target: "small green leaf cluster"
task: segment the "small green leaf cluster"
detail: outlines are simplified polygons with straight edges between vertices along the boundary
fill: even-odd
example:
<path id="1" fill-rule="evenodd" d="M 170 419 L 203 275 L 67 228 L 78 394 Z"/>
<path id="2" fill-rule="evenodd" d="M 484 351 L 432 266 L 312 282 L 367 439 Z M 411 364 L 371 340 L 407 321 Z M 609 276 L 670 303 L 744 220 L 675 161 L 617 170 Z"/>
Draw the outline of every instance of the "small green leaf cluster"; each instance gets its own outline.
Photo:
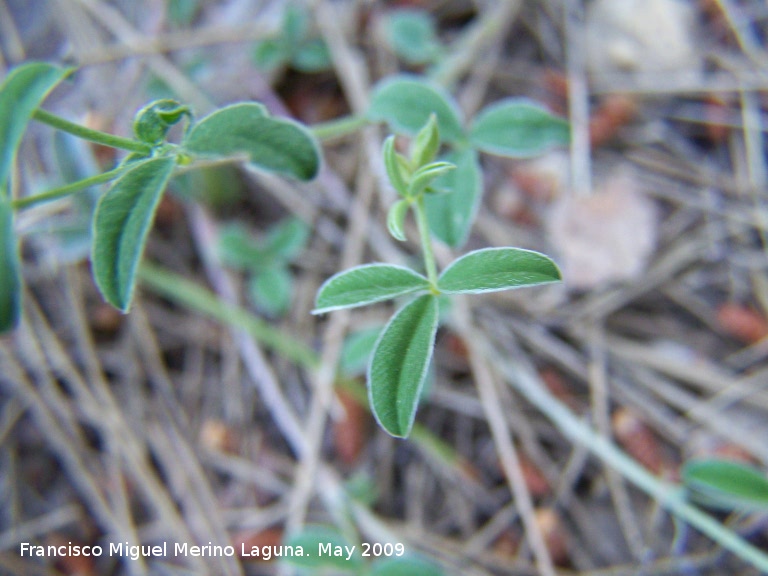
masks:
<path id="1" fill-rule="evenodd" d="M 302 570 L 308 574 L 325 574 L 329 571 L 356 576 L 443 576 L 444 572 L 441 567 L 421 556 L 407 553 L 403 544 L 389 544 L 377 543 L 377 548 L 351 544 L 339 531 L 329 526 L 314 525 L 305 527 L 302 531 L 288 538 L 284 544 L 294 550 L 300 549 L 304 552 L 304 556 L 286 555 L 285 562 Z M 372 562 L 366 562 L 367 557 L 377 558 Z"/>
<path id="2" fill-rule="evenodd" d="M 69 74 L 70 70 L 43 63 L 29 63 L 12 71 L 0 87 L 0 332 L 12 329 L 19 319 L 21 285 L 18 240 L 14 231 L 14 212 L 32 205 L 63 197 L 112 180 L 111 187 L 99 198 L 92 220 L 91 262 L 94 279 L 104 298 L 119 310 L 127 311 L 131 304 L 139 264 L 159 202 L 177 166 L 187 164 L 198 158 L 242 157 L 253 167 L 300 180 L 311 180 L 317 173 L 321 163 L 318 143 L 305 127 L 291 120 L 272 117 L 262 104 L 251 102 L 234 104 L 220 109 L 199 120 L 195 120 L 189 107 L 173 100 L 165 99 L 150 103 L 137 113 L 133 124 L 135 139 L 126 139 L 86 128 L 39 109 L 47 94 Z M 26 126 L 32 117 L 75 136 L 132 152 L 115 169 L 86 178 L 36 196 L 13 199 L 8 191 L 11 167 Z M 296 233 L 288 231 L 288 238 L 279 237 L 284 231 L 275 234 L 271 255 L 282 253 L 288 258 L 295 249 Z M 179 144 L 167 142 L 170 129 L 184 119 L 188 120 Z"/>
<path id="3" fill-rule="evenodd" d="M 434 18 L 427 11 L 417 8 L 402 8 L 394 10 L 387 14 L 384 23 L 385 40 L 394 53 L 406 63 L 415 66 L 434 64 L 442 58 L 445 52 L 445 48 L 438 39 L 437 28 Z"/>
<path id="4" fill-rule="evenodd" d="M 560 278 L 559 270 L 552 260 L 540 253 L 516 248 L 489 248 L 471 252 L 457 259 L 438 274 L 432 250 L 431 239 L 425 213 L 425 197 L 434 194 L 433 183 L 454 166 L 446 162 L 433 162 L 440 143 L 437 114 L 428 115 L 426 123 L 415 135 L 408 158 L 397 152 L 393 138 L 387 138 L 383 148 L 384 162 L 390 181 L 401 197 L 390 210 L 387 220 L 389 231 L 396 238 L 405 240 L 404 221 L 408 213 L 413 212 L 419 230 L 426 274 L 405 267 L 381 263 L 358 266 L 332 276 L 318 290 L 314 313 L 318 314 L 340 309 L 357 307 L 405 296 L 414 298 L 396 312 L 378 336 L 367 369 L 368 391 L 371 408 L 381 427 L 395 437 L 407 437 L 411 430 L 431 360 L 439 319 L 439 295 L 482 293 L 557 282 Z"/>
<path id="5" fill-rule="evenodd" d="M 433 188 L 453 193 L 431 195 L 426 201 L 426 211 L 431 231 L 447 245 L 456 248 L 464 245 L 480 204 L 482 191 L 482 171 L 478 157 L 478 151 L 511 158 L 526 158 L 538 155 L 555 146 L 567 145 L 571 136 L 567 121 L 552 114 L 535 102 L 520 98 L 509 98 L 494 103 L 483 109 L 465 125 L 459 106 L 449 93 L 419 76 L 402 75 L 383 80 L 375 87 L 368 111 L 369 120 L 386 122 L 394 132 L 413 136 L 434 113 L 441 137 L 440 144 L 446 145 L 450 151 L 442 160 L 455 165 L 456 169 L 442 175 L 433 182 Z"/>
<path id="6" fill-rule="evenodd" d="M 768 511 L 768 479 L 763 471 L 749 465 L 728 460 L 714 459 L 693 460 L 686 463 L 682 470 L 681 479 L 689 500 L 706 507 L 727 512 L 737 511 L 742 512 Z"/>
<path id="7" fill-rule="evenodd" d="M 283 315 L 289 309 L 293 292 L 293 281 L 289 266 L 304 249 L 309 237 L 309 227 L 302 221 L 296 218 L 289 218 L 273 226 L 262 241 L 257 241 L 241 226 L 234 224 L 223 229 L 219 235 L 218 250 L 221 259 L 225 264 L 249 272 L 248 293 L 255 306 L 268 315 L 275 317 Z"/>
<path id="8" fill-rule="evenodd" d="M 431 115 L 425 127 L 417 135 L 412 142 L 409 158 L 395 151 L 395 135 L 390 136 L 384 143 L 384 161 L 388 177 L 393 186 L 402 199 L 393 205 L 388 214 L 387 225 L 392 236 L 401 241 L 405 241 L 404 220 L 410 206 L 423 200 L 425 194 L 434 193 L 433 182 L 439 177 L 455 168 L 454 164 L 442 161 L 438 162 L 433 161 L 440 145 L 436 119 L 435 115 Z"/>
<path id="9" fill-rule="evenodd" d="M 257 42 L 253 52 L 253 60 L 257 67 L 263 70 L 271 70 L 284 66 L 290 66 L 300 72 L 312 73 L 325 71 L 331 68 L 332 64 L 330 53 L 323 39 L 311 35 L 309 14 L 305 6 L 297 4 L 289 4 L 284 11 L 279 35 Z"/>

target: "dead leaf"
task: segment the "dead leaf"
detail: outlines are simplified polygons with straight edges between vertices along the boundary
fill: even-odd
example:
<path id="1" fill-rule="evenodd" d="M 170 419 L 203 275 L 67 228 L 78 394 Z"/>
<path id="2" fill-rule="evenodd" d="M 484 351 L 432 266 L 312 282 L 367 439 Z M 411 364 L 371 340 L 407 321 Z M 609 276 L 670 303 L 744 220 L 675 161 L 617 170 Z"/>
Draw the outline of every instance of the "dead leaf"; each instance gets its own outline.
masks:
<path id="1" fill-rule="evenodd" d="M 753 309 L 746 306 L 734 303 L 725 303 L 718 308 L 717 315 L 717 320 L 722 329 L 728 334 L 746 344 L 753 344 L 768 336 L 768 320 L 761 314 Z"/>
<path id="2" fill-rule="evenodd" d="M 586 16 L 587 60 L 590 72 L 598 76 L 620 73 L 685 73 L 698 74 L 702 67 L 702 53 L 697 45 L 695 28 L 696 24 L 696 13 L 688 3 L 672 0 L 597 0 L 588 5 Z"/>
<path id="3" fill-rule="evenodd" d="M 564 282 L 571 288 L 588 289 L 611 282 L 630 281 L 639 277 L 644 271 L 656 244 L 656 212 L 653 202 L 639 191 L 635 179 L 629 171 L 620 168 L 611 174 L 593 195 L 586 197 L 564 196 L 554 204 L 548 218 L 547 227 L 551 242 L 558 252 L 558 261 L 562 268 Z"/>

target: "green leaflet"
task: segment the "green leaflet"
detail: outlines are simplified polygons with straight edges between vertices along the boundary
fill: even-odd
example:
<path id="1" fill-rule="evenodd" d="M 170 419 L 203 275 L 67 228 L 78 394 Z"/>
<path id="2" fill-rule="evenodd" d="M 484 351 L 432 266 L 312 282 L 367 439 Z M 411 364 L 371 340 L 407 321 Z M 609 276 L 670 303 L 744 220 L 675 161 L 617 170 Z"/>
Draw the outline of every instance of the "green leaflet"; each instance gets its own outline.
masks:
<path id="1" fill-rule="evenodd" d="M 386 19 L 385 26 L 386 40 L 394 52 L 407 63 L 417 65 L 434 62 L 440 55 L 442 48 L 437 37 L 435 23 L 430 14 L 422 10 L 412 9 L 399 9 L 391 12 Z"/>
<path id="2" fill-rule="evenodd" d="M 363 329 L 350 333 L 345 339 L 339 364 L 342 372 L 349 376 L 356 376 L 365 374 L 369 361 L 375 345 L 382 331 L 383 326 L 378 325 L 373 327 Z"/>
<path id="3" fill-rule="evenodd" d="M 270 316 L 279 316 L 286 312 L 290 306 L 293 289 L 292 277 L 286 268 L 282 266 L 266 267 L 250 279 L 250 295 L 255 304 L 263 311 Z"/>
<path id="4" fill-rule="evenodd" d="M 470 148 L 449 154 L 445 159 L 455 164 L 456 169 L 435 180 L 432 185 L 434 189 L 450 191 L 444 194 L 430 194 L 425 197 L 425 205 L 430 228 L 434 235 L 450 247 L 459 248 L 466 243 L 482 198 L 482 174 L 476 152 Z"/>
<path id="5" fill-rule="evenodd" d="M 92 256 L 93 275 L 102 294 L 109 303 L 124 312 L 129 309 L 135 285 L 136 272 L 158 204 L 175 165 L 175 159 L 171 157 L 162 157 L 141 162 L 134 165 L 118 178 L 100 200 L 94 214 Z"/>
<path id="6" fill-rule="evenodd" d="M 44 63 L 29 63 L 16 68 L 8 74 L 0 88 L 0 196 L 5 196 L 5 188 L 16 153 L 27 125 L 34 112 L 51 90 L 73 70 L 59 67 Z"/>
<path id="7" fill-rule="evenodd" d="M 375 562 L 369 576 L 443 576 L 444 572 L 440 567 L 431 562 L 419 557 L 404 557 L 402 558 L 391 558 L 382 560 Z"/>
<path id="8" fill-rule="evenodd" d="M 443 271 L 438 280 L 438 289 L 445 294 L 490 292 L 543 284 L 559 281 L 561 277 L 558 268 L 550 258 L 538 252 L 516 248 L 489 248 L 471 252 L 456 260 Z"/>
<path id="9" fill-rule="evenodd" d="M 283 544 L 295 547 L 301 547 L 304 552 L 304 556 L 286 556 L 284 561 L 290 564 L 306 568 L 340 570 L 344 572 L 359 572 L 364 565 L 359 546 L 353 547 L 340 533 L 331 527 L 319 526 L 307 526 L 300 532 L 288 538 Z M 348 561 L 347 554 L 354 548 L 354 552 Z M 339 556 L 332 553 L 338 550 L 344 554 Z"/>
<path id="10" fill-rule="evenodd" d="M 461 141 L 465 139 L 460 111 L 455 101 L 447 92 L 423 79 L 413 76 L 397 76 L 380 82 L 374 89 L 368 111 L 368 117 L 374 121 L 383 121 L 388 122 L 394 131 L 412 135 L 417 133 L 428 121 L 432 113 L 436 115 L 439 132 L 442 139 L 449 142 Z"/>
<path id="11" fill-rule="evenodd" d="M 332 57 L 328 47 L 323 40 L 318 38 L 310 40 L 297 47 L 293 55 L 291 62 L 293 67 L 300 72 L 311 73 L 319 72 L 330 69 L 332 65 Z"/>
<path id="12" fill-rule="evenodd" d="M 768 509 L 768 479 L 763 472 L 751 466 L 731 461 L 712 459 L 687 462 L 682 471 L 682 481 L 691 499 L 696 502 L 711 508 L 728 511 L 736 510 L 749 511 L 764 510 Z"/>
<path id="13" fill-rule="evenodd" d="M 264 106 L 256 103 L 241 103 L 225 107 L 207 116 L 194 125 L 183 142 L 184 149 L 191 153 L 204 156 L 224 157 L 247 153 L 250 163 L 255 167 L 293 177 L 300 180 L 310 180 L 316 176 L 320 166 L 319 147 L 311 133 L 301 125 L 293 121 L 269 116 Z"/>
<path id="14" fill-rule="evenodd" d="M 432 356 L 435 336 L 438 324 L 438 298 L 428 293 L 417 298 L 395 314 L 384 329 L 375 347 L 368 371 L 369 400 L 373 412 L 380 425 L 392 436 L 405 438 L 410 434 L 422 389 Z"/>
<path id="15" fill-rule="evenodd" d="M 21 285 L 19 260 L 16 237 L 13 225 L 13 210 L 9 201 L 0 198 L 0 334 L 14 328 L 18 322 L 21 304 Z"/>
<path id="16" fill-rule="evenodd" d="M 268 38 L 257 43 L 253 51 L 252 58 L 254 63 L 259 69 L 267 71 L 273 70 L 284 63 L 290 55 L 287 51 L 287 49 L 279 39 Z"/>
<path id="17" fill-rule="evenodd" d="M 263 250 L 257 246 L 255 241 L 244 227 L 238 224 L 232 224 L 223 227 L 219 233 L 217 245 L 217 253 L 222 262 L 229 266 L 240 269 L 258 269 L 265 259 L 265 255 Z"/>
<path id="18" fill-rule="evenodd" d="M 554 146 L 568 144 L 570 140 L 570 129 L 567 120 L 555 116 L 539 105 L 527 100 L 510 98 L 495 103 L 482 110 L 475 119 L 470 130 L 470 142 L 477 148 L 488 153 L 515 158 L 525 158 L 535 156 Z"/>
<path id="19" fill-rule="evenodd" d="M 385 264 L 370 264 L 355 267 L 339 273 L 328 279 L 320 288 L 318 292 L 315 310 L 311 313 L 319 314 L 339 309 L 357 307 L 390 299 L 403 295 L 421 291 L 427 291 L 430 287 L 427 278 L 405 267 Z"/>
<path id="20" fill-rule="evenodd" d="M 263 251 L 274 257 L 278 257 L 287 261 L 293 260 L 303 251 L 310 236 L 310 229 L 308 225 L 298 218 L 288 218 L 273 226 L 269 231 L 263 245 Z"/>

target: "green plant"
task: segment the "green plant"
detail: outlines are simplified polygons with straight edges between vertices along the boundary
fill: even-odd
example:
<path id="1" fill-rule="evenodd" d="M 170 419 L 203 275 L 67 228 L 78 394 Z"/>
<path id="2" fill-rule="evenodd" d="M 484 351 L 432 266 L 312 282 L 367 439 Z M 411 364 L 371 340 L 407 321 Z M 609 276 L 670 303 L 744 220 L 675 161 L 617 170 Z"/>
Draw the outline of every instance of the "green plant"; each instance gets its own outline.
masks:
<path id="1" fill-rule="evenodd" d="M 334 275 L 321 286 L 317 294 L 315 314 L 366 305 L 408 295 L 414 298 L 394 314 L 377 339 L 367 372 L 370 405 L 379 424 L 394 437 L 407 437 L 410 433 L 431 358 L 438 324 L 438 299 L 440 295 L 483 293 L 556 282 L 560 279 L 559 270 L 552 260 L 537 252 L 515 248 L 491 248 L 474 251 L 460 257 L 438 274 L 426 213 L 426 197 L 446 192 L 435 189 L 436 180 L 457 168 L 453 163 L 434 160 L 440 145 L 438 115 L 432 114 L 413 139 L 408 158 L 395 150 L 395 136 L 389 136 L 382 149 L 388 178 L 401 198 L 390 209 L 387 221 L 389 232 L 398 240 L 405 240 L 405 220 L 408 213 L 413 212 L 419 233 L 426 275 L 412 269 L 383 263 L 358 266 Z"/>
<path id="2" fill-rule="evenodd" d="M 271 70 L 283 66 L 289 65 L 298 71 L 311 73 L 324 71 L 331 67 L 331 57 L 327 46 L 323 40 L 311 34 L 309 14 L 306 7 L 299 4 L 290 4 L 285 8 L 279 34 L 256 43 L 253 53 L 253 59 L 256 66 L 264 70 Z"/>
<path id="3" fill-rule="evenodd" d="M 254 304 L 265 313 L 272 316 L 280 316 L 288 310 L 293 292 L 293 282 L 288 265 L 304 250 L 310 233 L 309 227 L 299 219 L 289 218 L 273 226 L 262 241 L 256 241 L 242 226 L 230 225 L 221 231 L 218 246 L 220 257 L 225 264 L 248 271 L 250 275 L 248 292 Z"/>
<path id="4" fill-rule="evenodd" d="M 241 157 L 254 167 L 306 181 L 316 176 L 320 163 L 319 148 L 313 136 L 299 123 L 270 116 L 265 107 L 257 103 L 239 103 L 222 108 L 197 121 L 189 107 L 173 100 L 165 99 L 150 103 L 136 114 L 133 125 L 134 138 L 123 138 L 81 126 L 39 108 L 48 93 L 73 71 L 44 63 L 29 63 L 13 70 L 0 87 L 0 332 L 12 329 L 19 319 L 21 279 L 17 236 L 14 229 L 14 213 L 38 204 L 62 198 L 107 182 L 113 182 L 108 190 L 100 196 L 92 218 L 91 256 L 93 276 L 100 291 L 109 303 L 124 312 L 129 310 L 136 282 L 136 274 L 155 212 L 165 189 L 179 166 L 185 167 L 199 158 Z M 128 156 L 111 169 L 32 196 L 13 198 L 9 185 L 12 165 L 26 127 L 32 118 L 80 138 L 127 151 Z M 174 125 L 186 122 L 178 143 L 168 142 L 168 136 Z"/>
<path id="5" fill-rule="evenodd" d="M 686 463 L 682 470 L 681 479 L 689 500 L 706 507 L 726 511 L 743 511 L 748 512 L 768 509 L 768 479 L 764 473 L 752 466 L 737 462 L 715 459 L 693 460 Z"/>
<path id="6" fill-rule="evenodd" d="M 481 200 L 482 190 L 482 171 L 477 152 L 482 152 L 512 158 L 525 158 L 538 155 L 554 146 L 567 145 L 570 137 L 569 125 L 564 119 L 556 117 L 539 105 L 527 99 L 509 98 L 494 103 L 486 107 L 465 124 L 457 103 L 448 92 L 418 76 L 397 76 L 383 81 L 374 88 L 367 116 L 372 120 L 387 122 L 394 132 L 409 135 L 415 134 L 427 121 L 431 114 L 435 114 L 440 136 L 440 143 L 449 149 L 443 160 L 456 166 L 455 170 L 444 173 L 430 183 L 435 191 L 452 191 L 448 194 L 430 194 L 425 199 L 425 208 L 430 228 L 437 238 L 453 248 L 464 246 Z"/>
<path id="7" fill-rule="evenodd" d="M 413 8 L 403 8 L 393 10 L 386 15 L 384 22 L 384 38 L 394 53 L 406 63 L 417 66 L 435 63 L 441 59 L 446 49 L 440 42 L 437 35 L 437 28 L 434 18 L 424 10 Z"/>

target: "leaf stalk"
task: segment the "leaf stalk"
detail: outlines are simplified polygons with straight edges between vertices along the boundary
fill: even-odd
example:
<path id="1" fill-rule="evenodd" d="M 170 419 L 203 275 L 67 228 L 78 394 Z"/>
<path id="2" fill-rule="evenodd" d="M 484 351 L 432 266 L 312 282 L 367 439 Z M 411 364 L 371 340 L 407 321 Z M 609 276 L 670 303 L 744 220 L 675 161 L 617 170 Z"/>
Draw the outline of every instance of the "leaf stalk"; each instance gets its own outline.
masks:
<path id="1" fill-rule="evenodd" d="M 120 137 L 97 130 L 92 129 L 70 121 L 39 108 L 33 113 L 33 118 L 52 127 L 71 134 L 82 139 L 110 147 L 147 155 L 151 154 L 152 148 L 149 144 L 143 143 L 132 139 Z"/>

